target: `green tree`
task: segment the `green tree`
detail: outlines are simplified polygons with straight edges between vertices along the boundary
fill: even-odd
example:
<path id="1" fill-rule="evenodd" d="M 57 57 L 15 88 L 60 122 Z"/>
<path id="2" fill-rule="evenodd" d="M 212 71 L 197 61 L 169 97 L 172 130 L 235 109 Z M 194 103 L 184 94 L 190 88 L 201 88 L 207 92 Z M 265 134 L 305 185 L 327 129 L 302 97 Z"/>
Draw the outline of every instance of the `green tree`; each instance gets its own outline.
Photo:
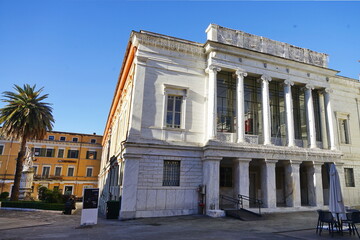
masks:
<path id="1" fill-rule="evenodd" d="M 49 103 L 42 102 L 48 97 L 48 94 L 41 95 L 43 88 L 36 90 L 36 85 L 31 87 L 29 84 L 25 84 L 22 89 L 19 85 L 14 85 L 14 92 L 7 91 L 3 92 L 3 97 L 2 101 L 6 103 L 4 107 L 0 109 L 0 124 L 3 124 L 0 133 L 3 136 L 8 139 L 16 140 L 20 142 L 20 149 L 17 158 L 13 189 L 10 200 L 14 201 L 18 200 L 19 194 L 19 190 L 22 168 L 23 170 L 23 163 L 25 156 L 27 139 L 41 139 L 45 136 L 47 131 L 51 131 L 53 126 L 54 120 L 52 114 L 52 108 Z"/>

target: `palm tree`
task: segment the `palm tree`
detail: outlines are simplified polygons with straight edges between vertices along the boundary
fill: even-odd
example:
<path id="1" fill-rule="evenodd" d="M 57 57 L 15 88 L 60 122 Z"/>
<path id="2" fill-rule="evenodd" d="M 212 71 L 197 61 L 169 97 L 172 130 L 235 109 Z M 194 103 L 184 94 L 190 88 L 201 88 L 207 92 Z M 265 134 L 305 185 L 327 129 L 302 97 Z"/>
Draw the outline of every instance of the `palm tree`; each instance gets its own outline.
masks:
<path id="1" fill-rule="evenodd" d="M 17 159 L 13 189 L 11 195 L 11 201 L 15 201 L 18 200 L 21 175 L 23 168 L 23 162 L 25 157 L 26 145 L 28 139 L 42 139 L 46 134 L 46 132 L 52 130 L 54 120 L 52 114 L 52 108 L 49 103 L 42 102 L 48 97 L 48 94 L 40 95 L 43 89 L 35 90 L 36 85 L 32 86 L 25 84 L 22 89 L 19 85 L 14 85 L 14 92 L 7 91 L 3 92 L 3 102 L 8 103 L 2 108 L 0 108 L 0 125 L 4 124 L 0 130 L 0 134 L 5 138 L 19 141 L 21 144 Z"/>

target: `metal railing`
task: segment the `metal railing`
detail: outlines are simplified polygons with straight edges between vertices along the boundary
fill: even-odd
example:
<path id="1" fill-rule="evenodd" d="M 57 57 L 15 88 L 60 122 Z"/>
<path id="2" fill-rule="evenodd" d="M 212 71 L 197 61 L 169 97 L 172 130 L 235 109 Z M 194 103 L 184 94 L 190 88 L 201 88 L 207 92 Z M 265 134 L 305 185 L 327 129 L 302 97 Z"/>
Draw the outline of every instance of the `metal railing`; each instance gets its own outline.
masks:
<path id="1" fill-rule="evenodd" d="M 240 201 L 241 200 L 228 196 L 224 195 L 220 195 L 220 198 L 226 201 L 230 202 L 234 204 L 236 204 L 236 209 L 239 209 Z"/>
<path id="2" fill-rule="evenodd" d="M 250 203 L 256 204 L 254 205 L 258 208 L 259 214 L 260 216 L 261 214 L 261 207 L 263 204 L 263 202 L 259 199 L 254 198 L 247 196 L 239 194 L 238 196 L 241 207 L 242 209 L 243 207 L 244 201 L 248 201 Z"/>

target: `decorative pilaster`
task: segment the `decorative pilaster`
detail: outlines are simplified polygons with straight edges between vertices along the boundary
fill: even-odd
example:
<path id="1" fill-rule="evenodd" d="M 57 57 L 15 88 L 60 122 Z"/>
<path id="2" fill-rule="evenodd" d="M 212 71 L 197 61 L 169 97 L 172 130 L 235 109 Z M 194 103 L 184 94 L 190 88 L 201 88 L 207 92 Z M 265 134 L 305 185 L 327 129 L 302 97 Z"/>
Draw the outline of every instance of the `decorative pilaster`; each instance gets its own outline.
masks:
<path id="1" fill-rule="evenodd" d="M 216 134 L 217 128 L 216 130 L 217 102 L 217 95 L 216 97 L 217 91 L 217 72 L 221 71 L 221 68 L 218 67 L 213 65 L 210 65 L 207 70 L 207 71 L 209 75 L 208 94 L 208 128 L 207 126 L 208 139 L 214 139 L 216 138 Z"/>
<path id="2" fill-rule="evenodd" d="M 247 73 L 242 69 L 238 69 L 236 72 L 237 79 L 236 88 L 237 111 L 237 143 L 241 143 L 245 141 L 244 116 L 244 79 L 247 75 Z"/>
<path id="3" fill-rule="evenodd" d="M 139 167 L 140 157 L 136 155 L 132 155 L 126 154 L 128 155 L 124 155 L 124 168 L 122 196 L 120 212 L 119 219 L 132 219 L 136 217 L 136 209 L 137 195 Z"/>
<path id="4" fill-rule="evenodd" d="M 222 216 L 224 215 L 219 208 L 219 195 L 220 173 L 220 162 L 222 158 L 212 157 L 214 158 L 207 158 L 203 159 L 203 184 L 205 185 L 206 191 L 206 200 L 205 198 L 206 213 L 207 215 L 215 217 Z"/>
<path id="5" fill-rule="evenodd" d="M 285 171 L 285 181 L 286 185 L 285 190 L 285 194 L 286 206 L 291 207 L 300 207 L 301 205 L 301 199 L 300 178 L 300 166 L 301 162 L 297 161 L 290 161 L 290 163 L 286 166 Z"/>
<path id="6" fill-rule="evenodd" d="M 305 97 L 306 111 L 307 121 L 308 141 L 308 146 L 311 148 L 316 148 L 316 136 L 315 125 L 314 108 L 313 104 L 312 91 L 314 88 L 312 85 L 308 84 L 305 87 Z"/>
<path id="7" fill-rule="evenodd" d="M 319 102 L 320 112 L 321 130 L 321 136 L 323 148 L 324 149 L 328 148 L 329 144 L 328 146 L 327 130 L 326 125 L 327 125 L 326 120 L 326 112 L 324 102 L 324 93 L 323 91 L 319 91 Z"/>
<path id="8" fill-rule="evenodd" d="M 252 159 L 244 159 L 238 158 L 234 160 L 235 162 L 235 168 L 234 173 L 235 177 L 234 188 L 235 197 L 237 198 L 238 194 L 244 195 L 245 196 L 249 196 L 249 164 L 251 160 Z M 244 200 L 243 205 L 244 209 L 249 207 L 249 202 Z"/>
<path id="9" fill-rule="evenodd" d="M 275 168 L 277 160 L 265 160 L 265 164 L 263 164 L 262 171 L 262 187 L 261 185 L 262 193 L 262 198 L 264 205 L 264 207 L 271 208 L 276 208 L 276 181 Z"/>
<path id="10" fill-rule="evenodd" d="M 314 163 L 314 179 L 315 193 L 316 205 L 317 207 L 321 207 L 324 205 L 323 196 L 323 192 L 322 175 L 321 168 L 323 163 Z"/>
<path id="11" fill-rule="evenodd" d="M 263 129 L 264 145 L 270 145 L 271 143 L 271 121 L 270 110 L 269 91 L 269 83 L 272 79 L 271 77 L 266 75 L 262 75 L 260 79 L 261 79 L 262 96 L 262 100 L 263 120 Z"/>
<path id="12" fill-rule="evenodd" d="M 333 122 L 332 109 L 330 101 L 330 93 L 334 92 L 331 90 L 333 89 L 326 88 L 324 92 L 324 98 L 326 114 L 327 125 L 328 143 L 330 149 L 332 150 L 336 150 L 335 142 L 334 129 Z"/>
<path id="13" fill-rule="evenodd" d="M 295 146 L 295 134 L 294 127 L 293 108 L 293 102 L 291 88 L 294 84 L 294 82 L 290 80 L 285 80 L 284 83 L 284 90 L 286 117 L 287 140 L 287 144 L 289 148 Z"/>

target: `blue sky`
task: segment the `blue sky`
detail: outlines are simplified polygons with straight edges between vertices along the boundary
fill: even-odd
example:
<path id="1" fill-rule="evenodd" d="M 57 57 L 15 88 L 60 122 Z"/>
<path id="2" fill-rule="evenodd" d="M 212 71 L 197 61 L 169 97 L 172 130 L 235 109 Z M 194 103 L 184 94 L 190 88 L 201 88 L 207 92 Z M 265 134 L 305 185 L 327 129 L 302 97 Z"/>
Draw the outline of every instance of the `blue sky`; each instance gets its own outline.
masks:
<path id="1" fill-rule="evenodd" d="M 48 102 L 52 103 L 55 120 L 54 130 L 74 132 L 103 134 L 105 125 L 128 40 L 131 31 L 146 30 L 203 43 L 207 40 L 205 30 L 211 22 L 226 27 L 236 29 L 294 45 L 329 54 L 330 58 L 329 67 L 341 71 L 340 75 L 358 79 L 360 69 L 360 2 L 329 2 L 319 1 L 293 2 L 279 1 L 275 2 L 243 1 L 132 1 L 90 0 L 36 1 L 0 0 L 0 92 L 11 90 L 14 84 L 22 85 L 26 83 L 35 84 L 39 87 L 44 87 L 44 92 L 49 94 Z M 5 105 L 1 102 L 0 107 Z"/>

